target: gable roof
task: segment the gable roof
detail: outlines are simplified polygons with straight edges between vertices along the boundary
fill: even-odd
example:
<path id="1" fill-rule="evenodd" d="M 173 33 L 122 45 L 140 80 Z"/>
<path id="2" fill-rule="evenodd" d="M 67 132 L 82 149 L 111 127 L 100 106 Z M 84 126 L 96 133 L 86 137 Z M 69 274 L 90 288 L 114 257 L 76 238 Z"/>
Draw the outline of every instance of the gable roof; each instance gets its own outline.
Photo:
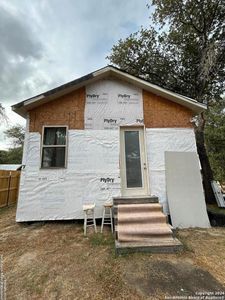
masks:
<path id="1" fill-rule="evenodd" d="M 66 94 L 67 94 L 95 81 L 106 78 L 110 76 L 120 79 L 135 85 L 143 89 L 165 98 L 188 108 L 197 114 L 208 108 L 203 104 L 195 100 L 168 90 L 151 83 L 139 77 L 134 76 L 113 66 L 110 65 L 105 67 L 79 78 L 55 88 L 48 91 L 27 99 L 12 106 L 12 110 L 14 111 L 23 117 L 26 117 L 28 111 L 42 104 L 46 103 Z"/>

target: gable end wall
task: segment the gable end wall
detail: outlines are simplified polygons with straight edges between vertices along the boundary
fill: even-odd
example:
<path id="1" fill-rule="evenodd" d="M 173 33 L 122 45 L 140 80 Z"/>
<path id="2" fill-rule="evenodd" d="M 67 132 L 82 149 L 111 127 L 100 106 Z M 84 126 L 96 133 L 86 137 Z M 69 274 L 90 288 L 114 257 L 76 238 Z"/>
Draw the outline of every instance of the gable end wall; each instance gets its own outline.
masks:
<path id="1" fill-rule="evenodd" d="M 193 116 L 193 114 L 191 110 L 183 106 L 159 96 L 149 92 L 143 90 L 143 97 L 144 119 L 144 123 L 147 128 L 193 128 L 192 124 L 190 121 Z"/>
<path id="2" fill-rule="evenodd" d="M 38 107 L 30 111 L 29 112 L 30 123 L 29 127 L 29 131 L 42 133 L 42 129 L 43 125 L 68 125 L 69 129 L 84 129 L 85 94 L 85 86 L 75 91 Z M 149 92 L 143 90 L 143 101 L 144 123 L 147 128 L 192 128 L 192 124 L 190 121 L 193 116 L 192 111 L 178 104 Z"/>
<path id="3" fill-rule="evenodd" d="M 84 129 L 84 119 L 85 97 L 85 88 L 80 88 L 80 89 L 47 103 L 40 106 L 30 111 L 29 112 L 29 117 L 30 121 L 29 130 L 31 132 L 37 132 L 42 133 L 42 129 L 43 125 L 68 125 L 69 129 Z"/>

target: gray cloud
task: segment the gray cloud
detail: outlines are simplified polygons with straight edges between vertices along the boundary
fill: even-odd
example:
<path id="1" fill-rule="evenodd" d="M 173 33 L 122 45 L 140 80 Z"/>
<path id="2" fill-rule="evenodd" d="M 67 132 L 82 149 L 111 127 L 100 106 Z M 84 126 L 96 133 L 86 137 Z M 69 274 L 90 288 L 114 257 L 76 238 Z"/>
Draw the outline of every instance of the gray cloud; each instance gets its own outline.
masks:
<path id="1" fill-rule="evenodd" d="M 34 68 L 34 62 L 41 59 L 44 50 L 42 43 L 35 38 L 30 27 L 26 22 L 26 19 L 24 15 L 17 15 L 2 6 L 0 8 L 0 78 L 0 99 L 3 103 L 14 99 L 15 95 L 18 91 L 21 96 L 27 92 L 21 90 L 24 86 L 24 81 L 31 76 Z"/>
<path id="2" fill-rule="evenodd" d="M 45 90 L 66 82 L 107 64 L 105 58 L 112 46 L 118 39 L 126 36 L 149 22 L 148 18 L 149 12 L 146 7 L 147 0 L 143 1 L 137 0 L 67 0 L 63 1 L 59 0 L 14 0 L 8 1 L 2 0 L 0 6 L 0 101 L 11 103 L 30 97 Z"/>
<path id="3" fill-rule="evenodd" d="M 149 22 L 149 12 L 146 7 L 147 0 L 64 0 L 1 0 L 0 7 L 0 102 L 9 110 L 10 105 L 86 74 L 98 68 L 102 67 L 108 63 L 105 58 L 114 44 L 120 39 L 139 29 L 141 25 L 146 26 Z M 14 113 L 8 114 L 12 122 L 21 122 L 20 118 Z M 0 149 L 2 137 L 1 133 L 5 126 L 0 127 Z"/>
<path id="4" fill-rule="evenodd" d="M 1 43 L 0 48 L 1 52 L 7 52 L 7 54 L 16 57 L 27 58 L 31 57 L 32 58 L 40 58 L 42 50 L 42 45 L 36 40 L 34 38 L 30 29 L 29 24 L 27 24 L 20 18 L 16 15 L 2 7 L 0 11 L 0 29 Z"/>

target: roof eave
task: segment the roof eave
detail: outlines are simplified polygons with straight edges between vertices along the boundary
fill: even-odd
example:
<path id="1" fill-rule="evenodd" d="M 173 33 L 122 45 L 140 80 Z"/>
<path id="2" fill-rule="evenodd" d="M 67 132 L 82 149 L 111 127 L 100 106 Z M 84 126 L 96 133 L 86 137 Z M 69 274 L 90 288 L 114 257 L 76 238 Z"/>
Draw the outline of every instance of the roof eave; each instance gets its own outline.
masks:
<path id="1" fill-rule="evenodd" d="M 125 79 L 130 83 L 134 84 L 142 89 L 146 90 L 175 102 L 188 108 L 197 114 L 207 109 L 206 105 L 200 103 L 193 99 L 188 98 L 173 92 L 169 91 L 158 86 L 150 83 L 143 79 L 131 75 L 111 66 L 108 66 L 82 77 L 67 84 L 65 84 L 57 88 L 50 90 L 47 92 L 34 97 L 30 98 L 12 106 L 12 110 L 20 115 L 25 118 L 26 118 L 28 111 L 36 107 L 69 93 L 78 89 L 93 82 L 106 77 L 106 76 L 113 75 L 119 79 Z"/>
<path id="2" fill-rule="evenodd" d="M 125 74 L 126 78 L 129 79 L 130 84 L 131 83 L 135 83 L 137 87 L 138 86 L 143 89 L 151 92 L 155 94 L 163 97 L 177 103 L 186 107 L 190 109 L 197 114 L 207 109 L 207 106 L 195 100 L 178 94 L 165 89 L 150 83 L 140 78 L 135 78 L 137 77 L 127 74 Z M 114 72 L 118 74 L 118 78 L 124 76 L 124 73 L 114 68 Z"/>

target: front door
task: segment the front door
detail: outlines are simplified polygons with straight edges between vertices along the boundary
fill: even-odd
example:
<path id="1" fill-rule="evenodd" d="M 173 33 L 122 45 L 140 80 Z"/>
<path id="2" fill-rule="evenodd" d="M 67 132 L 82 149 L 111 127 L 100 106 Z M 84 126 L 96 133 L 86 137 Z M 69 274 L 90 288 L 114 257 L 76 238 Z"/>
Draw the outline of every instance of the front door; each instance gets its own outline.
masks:
<path id="1" fill-rule="evenodd" d="M 144 127 L 135 127 L 132 126 L 128 127 L 120 127 L 120 158 L 121 180 L 121 192 L 122 196 L 139 196 L 148 195 L 148 180 L 147 163 L 145 147 L 144 138 Z"/>

